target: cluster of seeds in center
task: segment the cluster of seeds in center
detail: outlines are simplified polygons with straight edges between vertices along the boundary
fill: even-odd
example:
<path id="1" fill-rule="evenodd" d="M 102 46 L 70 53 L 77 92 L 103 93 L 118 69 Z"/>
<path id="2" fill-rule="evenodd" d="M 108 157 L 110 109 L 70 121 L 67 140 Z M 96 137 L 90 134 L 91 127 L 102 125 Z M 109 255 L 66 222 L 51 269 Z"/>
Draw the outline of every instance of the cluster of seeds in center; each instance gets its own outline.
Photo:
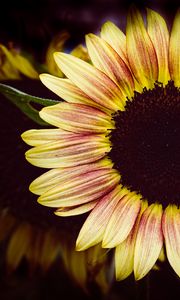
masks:
<path id="1" fill-rule="evenodd" d="M 180 204 L 180 89 L 174 86 L 173 80 L 169 82 L 165 87 L 159 83 L 155 83 L 153 90 L 144 89 L 142 93 L 135 92 L 134 96 L 131 100 L 127 100 L 125 111 L 117 111 L 113 116 L 115 123 L 115 129 L 112 130 L 109 137 L 112 147 L 108 155 L 114 163 L 114 167 L 118 170 L 121 176 L 121 184 L 127 187 L 131 190 L 141 194 L 143 198 L 147 199 L 149 203 L 159 202 L 165 207 L 170 203 Z"/>

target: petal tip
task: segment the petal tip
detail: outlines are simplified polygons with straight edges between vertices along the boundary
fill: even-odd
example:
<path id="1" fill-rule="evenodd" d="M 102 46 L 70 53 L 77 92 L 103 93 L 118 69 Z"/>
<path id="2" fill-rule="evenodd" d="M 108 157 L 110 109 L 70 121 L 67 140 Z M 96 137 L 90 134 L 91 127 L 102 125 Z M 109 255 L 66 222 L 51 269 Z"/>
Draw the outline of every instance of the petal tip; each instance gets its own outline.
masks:
<path id="1" fill-rule="evenodd" d="M 85 249 L 89 248 L 81 244 L 81 242 L 77 240 L 76 242 L 76 246 L 75 250 L 79 252 L 82 251 L 87 250 Z"/>
<path id="2" fill-rule="evenodd" d="M 27 131 L 26 133 L 26 131 L 21 134 L 21 138 L 25 143 L 26 141 Z"/>

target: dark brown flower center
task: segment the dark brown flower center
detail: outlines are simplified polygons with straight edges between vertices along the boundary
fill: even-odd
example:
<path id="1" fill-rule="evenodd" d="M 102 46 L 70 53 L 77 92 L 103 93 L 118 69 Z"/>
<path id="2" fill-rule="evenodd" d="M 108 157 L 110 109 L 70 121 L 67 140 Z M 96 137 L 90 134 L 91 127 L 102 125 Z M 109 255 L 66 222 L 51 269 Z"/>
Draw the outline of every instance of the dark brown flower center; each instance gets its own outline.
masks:
<path id="1" fill-rule="evenodd" d="M 112 146 L 109 156 L 113 162 L 115 167 L 121 174 L 121 183 L 140 194 L 151 203 L 157 201 L 163 204 L 164 207 L 170 203 L 180 204 L 180 89 L 175 87 L 171 80 L 164 88 L 162 84 L 156 83 L 152 91 L 145 88 L 141 94 L 136 92 L 133 98 L 128 100 L 124 111 L 118 111 L 112 116 L 115 121 L 116 127 L 110 134 L 110 139 Z"/>

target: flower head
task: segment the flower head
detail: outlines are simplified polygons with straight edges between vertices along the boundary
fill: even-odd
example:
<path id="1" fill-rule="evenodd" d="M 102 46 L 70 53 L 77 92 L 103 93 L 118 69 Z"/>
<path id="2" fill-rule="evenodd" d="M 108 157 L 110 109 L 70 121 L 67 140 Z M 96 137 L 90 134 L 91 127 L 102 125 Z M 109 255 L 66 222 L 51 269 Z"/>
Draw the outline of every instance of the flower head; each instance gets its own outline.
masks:
<path id="1" fill-rule="evenodd" d="M 116 248 L 115 256 L 116 272 L 117 279 L 125 279 L 133 270 L 137 280 L 145 276 L 154 265 L 159 257 L 165 244 L 168 261 L 180 277 L 180 241 L 179 178 L 180 128 L 179 124 L 180 106 L 180 60 L 179 51 L 180 9 L 176 14 L 172 28 L 170 33 L 164 19 L 155 11 L 147 8 L 147 28 L 139 11 L 133 7 L 128 14 L 126 30 L 126 35 L 111 22 L 105 23 L 102 27 L 100 37 L 93 34 L 86 35 L 86 46 L 91 60 L 91 64 L 65 53 L 54 53 L 55 61 L 67 78 L 59 78 L 46 74 L 40 76 L 41 82 L 66 101 L 50 107 L 43 108 L 40 113 L 41 118 L 58 128 L 39 130 L 30 130 L 22 134 L 24 141 L 34 147 L 26 152 L 26 157 L 29 162 L 37 166 L 52 169 L 31 182 L 30 189 L 33 193 L 40 195 L 38 202 L 43 205 L 57 208 L 55 214 L 61 216 L 77 215 L 91 211 L 79 233 L 76 244 L 78 250 L 83 250 L 102 242 L 102 247 L 109 248 Z"/>

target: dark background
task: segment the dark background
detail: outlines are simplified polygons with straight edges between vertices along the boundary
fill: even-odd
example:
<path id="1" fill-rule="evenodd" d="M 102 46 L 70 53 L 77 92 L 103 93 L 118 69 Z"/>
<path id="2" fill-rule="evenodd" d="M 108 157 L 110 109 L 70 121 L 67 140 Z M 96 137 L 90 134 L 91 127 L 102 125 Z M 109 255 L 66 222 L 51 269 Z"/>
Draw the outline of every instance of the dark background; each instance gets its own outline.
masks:
<path id="1" fill-rule="evenodd" d="M 71 36 L 69 43 L 70 48 L 77 44 L 84 41 L 84 34 L 91 32 L 97 33 L 104 21 L 109 19 L 113 21 L 118 25 L 125 29 L 125 16 L 131 3 L 130 1 L 104 0 L 79 2 L 75 1 L 41 0 L 37 1 L 20 1 L 3 1 L 3 8 L 1 5 L 0 18 L 0 43 L 7 43 L 11 41 L 25 50 L 33 54 L 39 62 L 43 62 L 47 47 L 53 36 L 62 30 L 68 30 Z M 30 277 L 26 275 L 22 266 L 15 273 L 8 277 L 4 274 L 3 267 L 0 270 L 0 299 L 3 300 L 19 299 L 17 300 L 56 299 L 71 299 L 72 297 L 80 299 L 101 299 L 101 295 L 94 291 L 88 296 L 70 280 L 66 273 L 55 266 L 44 276 L 39 272 Z M 114 282 L 110 291 L 105 299 L 114 300 L 118 299 L 125 300 L 136 299 L 151 300 L 161 299 L 165 300 L 172 299 L 179 299 L 180 291 L 180 281 L 170 267 L 168 263 L 160 264 L 160 271 L 153 271 L 145 278 L 139 282 L 135 283 L 132 276 L 126 280 L 121 282 Z M 16 123 L 16 119 L 21 118 L 21 113 L 13 105 L 2 99 L 0 106 L 1 116 L 1 126 L 7 126 L 7 130 L 12 133 L 11 140 L 16 144 L 20 130 L 24 130 L 32 128 L 31 124 L 27 123 L 25 119 L 25 129 L 21 123 Z M 153 1 L 133 1 L 143 12 L 146 6 L 155 9 L 168 19 L 170 25 L 171 24 L 179 2 L 174 0 L 169 1 L 165 0 Z M 25 166 L 22 159 L 22 167 L 21 177 L 17 178 L 24 186 L 23 192 L 28 190 L 28 186 L 31 176 L 33 177 L 36 171 L 32 168 Z M 26 81 L 18 83 L 21 90 L 33 92 L 32 88 L 29 90 L 29 83 Z M 42 86 L 39 88 L 35 87 L 34 95 L 43 96 Z M 15 158 L 10 165 L 14 171 L 19 167 Z M 22 176 L 23 172 L 32 173 L 28 178 L 28 183 Z M 3 187 L 5 188 L 9 178 L 4 178 Z M 8 188 L 13 189 L 13 180 L 10 181 Z M 12 118 L 11 126 L 5 124 Z M 1 158 L 1 167 L 2 173 L 4 166 Z M 1 248 L 1 261 L 4 254 Z M 19 131 L 13 131 L 16 125 Z M 8 139 L 3 143 L 8 144 Z M 25 150 L 22 149 L 22 157 Z M 21 165 L 21 158 L 18 156 L 20 163 Z"/>
<path id="2" fill-rule="evenodd" d="M 65 29 L 69 31 L 71 35 L 71 42 L 77 43 L 83 41 L 86 33 L 98 31 L 105 20 L 111 20 L 125 29 L 125 16 L 130 5 L 132 4 L 132 1 L 126 0 L 93 0 L 89 1 L 51 0 L 10 0 L 8 1 L 3 1 L 3 9 L 1 6 L 0 19 L 0 36 L 1 42 L 7 42 L 11 40 L 24 47 L 26 49 L 37 55 L 42 59 L 46 48 L 53 36 L 61 30 Z M 143 10 L 146 6 L 157 10 L 165 17 L 172 21 L 179 2 L 178 0 L 135 0 L 133 3 L 141 9 Z"/>

